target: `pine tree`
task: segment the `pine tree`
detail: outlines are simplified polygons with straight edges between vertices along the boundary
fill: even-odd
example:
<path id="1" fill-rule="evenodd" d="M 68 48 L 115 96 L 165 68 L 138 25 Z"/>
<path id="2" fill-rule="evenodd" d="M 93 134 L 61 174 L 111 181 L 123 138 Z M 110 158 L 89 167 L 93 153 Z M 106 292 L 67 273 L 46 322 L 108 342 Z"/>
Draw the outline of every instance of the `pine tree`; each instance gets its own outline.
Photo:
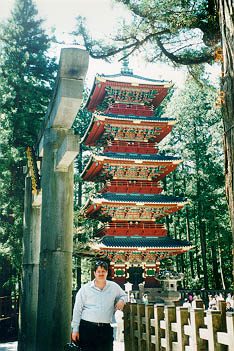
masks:
<path id="1" fill-rule="evenodd" d="M 0 60 L 0 103 L 1 161 L 0 165 L 1 183 L 1 193 L 0 206 L 1 226 L 0 239 L 2 244 L 7 250 L 16 274 L 19 274 L 21 259 L 21 242 L 23 227 L 24 174 L 23 173 L 23 166 L 27 164 L 25 150 L 26 146 L 32 146 L 36 143 L 38 134 L 51 94 L 56 66 L 54 59 L 48 56 L 51 40 L 42 27 L 43 20 L 38 18 L 37 8 L 32 0 L 16 0 L 14 7 L 8 20 L 0 26 L 0 43 L 1 47 Z"/>

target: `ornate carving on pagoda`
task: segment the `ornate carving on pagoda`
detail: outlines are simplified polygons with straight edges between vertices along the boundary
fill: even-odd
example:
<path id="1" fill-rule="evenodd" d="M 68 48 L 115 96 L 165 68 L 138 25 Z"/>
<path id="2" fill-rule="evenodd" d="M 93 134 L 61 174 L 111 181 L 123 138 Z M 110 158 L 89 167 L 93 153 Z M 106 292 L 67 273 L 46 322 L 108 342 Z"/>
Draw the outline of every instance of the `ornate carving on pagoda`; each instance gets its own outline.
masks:
<path id="1" fill-rule="evenodd" d="M 149 220 L 151 221 L 155 221 L 155 219 L 159 219 L 164 217 L 169 214 L 174 213 L 172 212 L 178 211 L 178 207 L 174 206 L 174 207 L 171 206 L 161 205 L 161 207 L 154 208 L 152 207 L 147 207 L 143 204 L 135 207 L 129 206 L 112 206 L 100 207 L 99 214 L 95 212 L 92 217 L 101 219 L 103 216 L 112 218 L 112 220 L 121 220 L 132 221 L 136 220 L 141 221 Z"/>
<path id="2" fill-rule="evenodd" d="M 126 256 L 125 252 L 119 252 L 115 254 L 115 263 L 116 265 L 120 263 L 125 263 L 126 261 Z"/>
<path id="3" fill-rule="evenodd" d="M 153 264 L 154 267 L 156 259 L 155 254 L 155 252 L 149 251 L 151 252 L 147 252 L 145 256 L 144 260 L 146 263 L 150 263 Z"/>
<path id="4" fill-rule="evenodd" d="M 142 253 L 138 251 L 139 252 L 131 252 L 128 257 L 128 260 L 129 264 L 133 264 L 135 265 L 140 264 L 141 266 L 143 258 Z"/>
<path id="5" fill-rule="evenodd" d="M 107 125 L 104 132 L 101 137 L 99 141 L 99 144 L 107 142 L 111 140 L 115 140 L 126 141 L 124 140 L 133 141 L 131 140 L 137 141 L 152 142 L 156 141 L 158 136 L 160 135 L 162 131 L 162 127 L 143 127 L 143 126 L 131 128 L 132 127 L 120 126 L 115 126 Z"/>
<path id="6" fill-rule="evenodd" d="M 136 142 L 158 142 L 164 138 L 171 130 L 173 125 L 176 121 L 172 118 L 163 117 L 165 118 L 148 117 L 129 115 L 125 117 L 122 115 L 117 115 L 110 113 L 112 114 L 95 114 L 83 139 L 86 144 L 91 146 L 96 145 L 100 145 L 104 146 L 113 140 L 122 141 L 128 141 L 134 144 Z"/>

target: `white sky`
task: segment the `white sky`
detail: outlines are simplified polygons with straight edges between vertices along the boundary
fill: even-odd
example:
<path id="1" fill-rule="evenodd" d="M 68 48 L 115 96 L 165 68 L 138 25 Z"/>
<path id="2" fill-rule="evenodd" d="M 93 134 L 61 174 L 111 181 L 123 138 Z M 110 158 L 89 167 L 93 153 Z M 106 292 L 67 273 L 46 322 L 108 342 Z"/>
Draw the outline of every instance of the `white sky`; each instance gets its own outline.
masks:
<path id="1" fill-rule="evenodd" d="M 65 41 L 68 45 L 72 42 L 67 34 L 75 29 L 75 18 L 79 15 L 86 17 L 91 34 L 99 37 L 104 36 L 110 37 L 116 29 L 117 22 L 127 14 L 123 7 L 117 4 L 112 0 L 34 0 L 37 6 L 41 18 L 45 19 L 45 24 L 48 29 L 55 27 L 57 36 Z M 134 73 L 155 79 L 160 79 L 171 80 L 180 86 L 184 82 L 184 74 L 181 72 L 163 64 L 149 64 L 139 57 L 130 58 L 130 68 L 133 68 Z M 110 64 L 104 62 L 100 60 L 90 60 L 89 69 L 87 76 L 87 81 L 88 85 L 92 84 L 94 77 L 96 73 L 103 73 L 108 74 L 115 73 L 119 73 L 121 64 L 116 61 Z M 4 20 L 10 15 L 10 11 L 14 3 L 14 0 L 0 0 L 0 20 Z M 59 56 L 59 47 L 55 54 Z"/>

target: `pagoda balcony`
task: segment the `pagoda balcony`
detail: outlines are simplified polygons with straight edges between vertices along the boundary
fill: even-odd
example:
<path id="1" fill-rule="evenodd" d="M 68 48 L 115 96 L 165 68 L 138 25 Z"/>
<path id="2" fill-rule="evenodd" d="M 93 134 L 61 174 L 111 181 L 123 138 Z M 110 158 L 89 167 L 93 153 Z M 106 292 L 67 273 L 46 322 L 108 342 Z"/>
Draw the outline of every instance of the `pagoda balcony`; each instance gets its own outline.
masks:
<path id="1" fill-rule="evenodd" d="M 115 141 L 109 141 L 107 146 L 104 147 L 104 153 L 108 152 L 119 153 L 129 153 L 148 154 L 156 154 L 158 151 L 157 143 L 153 142 L 147 142 L 127 141 L 117 141 L 113 140 Z"/>
<path id="2" fill-rule="evenodd" d="M 101 192 L 122 193 L 126 193 L 153 194 L 157 194 L 161 193 L 163 189 L 162 188 L 159 182 L 147 181 L 140 181 L 132 180 L 134 181 L 122 180 L 110 180 L 112 181 L 107 181 L 105 186 L 104 187 Z"/>
<path id="3" fill-rule="evenodd" d="M 129 223 L 123 222 L 110 222 L 102 227 L 95 235 L 101 237 L 106 235 L 123 236 L 141 236 L 145 237 L 150 236 L 162 237 L 167 235 L 167 230 L 164 224 L 149 223 L 143 222 L 127 222 Z"/>

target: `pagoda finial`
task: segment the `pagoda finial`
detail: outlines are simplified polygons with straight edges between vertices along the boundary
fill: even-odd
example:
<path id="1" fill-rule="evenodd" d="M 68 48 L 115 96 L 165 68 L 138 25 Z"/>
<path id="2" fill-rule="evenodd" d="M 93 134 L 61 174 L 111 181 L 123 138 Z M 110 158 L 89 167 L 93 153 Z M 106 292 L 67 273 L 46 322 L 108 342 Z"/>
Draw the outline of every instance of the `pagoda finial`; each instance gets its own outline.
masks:
<path id="1" fill-rule="evenodd" d="M 129 60 L 127 54 L 127 53 L 124 49 L 124 57 L 122 61 L 122 63 L 121 74 L 126 75 L 133 75 L 133 70 L 129 68 Z"/>

